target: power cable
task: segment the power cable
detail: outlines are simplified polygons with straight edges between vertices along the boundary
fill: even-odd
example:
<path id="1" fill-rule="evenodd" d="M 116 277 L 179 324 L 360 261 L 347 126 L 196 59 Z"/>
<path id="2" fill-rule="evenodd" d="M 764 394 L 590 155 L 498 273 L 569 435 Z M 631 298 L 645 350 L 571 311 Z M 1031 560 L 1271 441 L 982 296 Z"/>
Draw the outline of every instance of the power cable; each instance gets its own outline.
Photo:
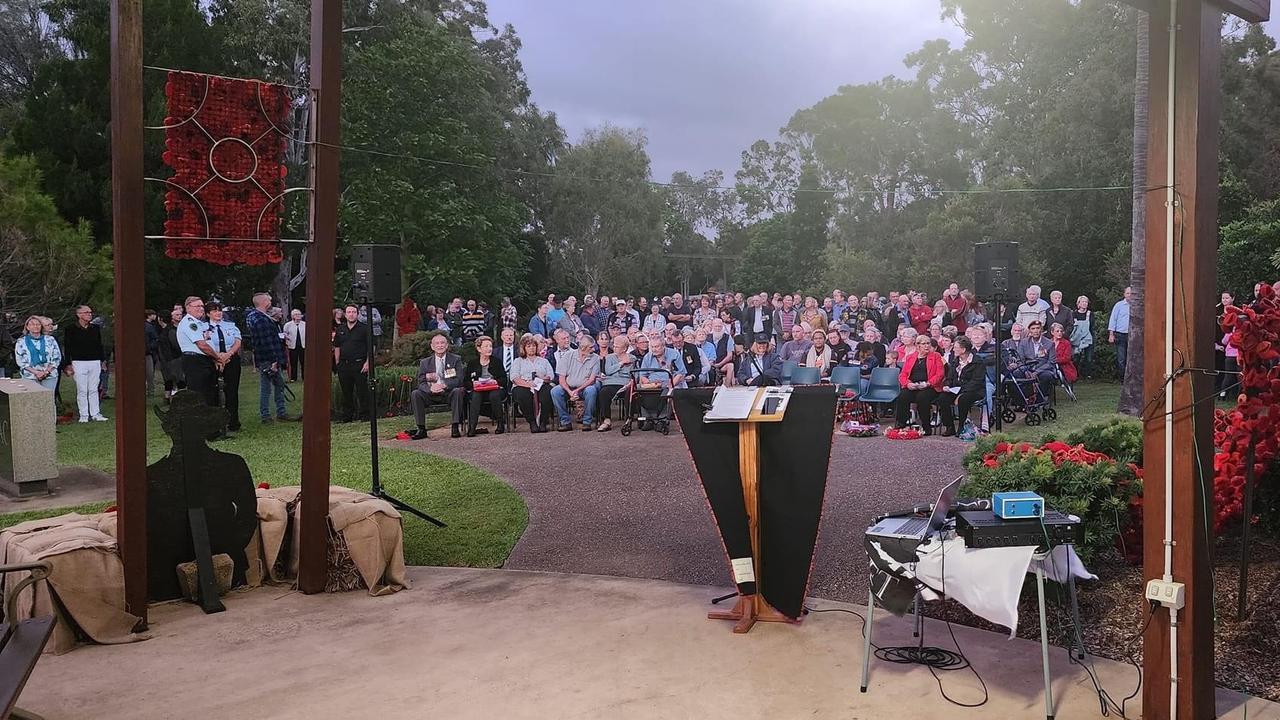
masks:
<path id="1" fill-rule="evenodd" d="M 407 153 L 316 141 L 306 143 L 344 151 L 396 159 L 409 160 L 437 165 L 552 179 L 572 180 L 602 184 L 643 184 L 663 188 L 709 190 L 728 192 L 738 192 L 735 186 L 693 184 L 666 182 L 647 179 L 631 181 L 544 171 L 529 170 L 432 158 Z M 922 195 L 1036 194 L 1070 192 L 1132 191 L 1132 186 L 1109 186 L 1075 186 L 1040 188 L 980 188 L 958 189 L 925 189 Z M 788 188 L 784 192 L 832 195 L 882 195 L 886 191 L 873 189 L 838 190 L 819 188 Z"/>

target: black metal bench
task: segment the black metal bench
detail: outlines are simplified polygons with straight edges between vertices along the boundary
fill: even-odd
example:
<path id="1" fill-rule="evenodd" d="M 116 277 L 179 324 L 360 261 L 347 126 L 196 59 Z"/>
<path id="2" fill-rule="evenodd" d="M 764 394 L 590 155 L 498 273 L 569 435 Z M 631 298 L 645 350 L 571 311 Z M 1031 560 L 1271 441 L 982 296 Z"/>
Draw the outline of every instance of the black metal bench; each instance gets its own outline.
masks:
<path id="1" fill-rule="evenodd" d="M 17 598 L 24 589 L 48 577 L 50 570 L 49 564 L 44 562 L 28 563 L 0 565 L 0 574 L 13 572 L 30 571 L 29 575 L 10 589 L 5 607 L 5 622 L 0 623 L 0 719 L 11 718 L 18 720 L 41 720 L 39 715 L 14 707 L 53 630 L 55 620 L 53 616 L 19 620 L 16 612 Z"/>

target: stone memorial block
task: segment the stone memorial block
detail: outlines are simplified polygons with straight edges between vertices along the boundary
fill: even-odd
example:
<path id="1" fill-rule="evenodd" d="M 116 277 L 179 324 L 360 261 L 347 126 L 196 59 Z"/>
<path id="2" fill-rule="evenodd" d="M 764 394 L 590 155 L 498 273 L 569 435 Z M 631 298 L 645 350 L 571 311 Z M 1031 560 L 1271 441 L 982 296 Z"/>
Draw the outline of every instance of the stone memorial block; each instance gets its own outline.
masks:
<path id="1" fill-rule="evenodd" d="M 58 476 L 56 461 L 56 422 L 53 392 L 29 379 L 0 379 L 0 490 L 15 496 L 28 496 L 47 493 L 48 481 Z"/>

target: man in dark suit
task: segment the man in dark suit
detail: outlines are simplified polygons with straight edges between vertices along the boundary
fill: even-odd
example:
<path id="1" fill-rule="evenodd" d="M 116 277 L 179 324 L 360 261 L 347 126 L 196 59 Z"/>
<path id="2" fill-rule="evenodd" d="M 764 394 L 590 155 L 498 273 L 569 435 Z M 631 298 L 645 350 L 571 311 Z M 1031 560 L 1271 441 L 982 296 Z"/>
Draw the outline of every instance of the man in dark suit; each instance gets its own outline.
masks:
<path id="1" fill-rule="evenodd" d="M 451 407 L 452 438 L 461 437 L 460 424 L 463 419 L 463 407 L 465 394 L 463 365 L 460 356 L 448 352 L 449 342 L 445 336 L 438 334 L 431 339 L 432 355 L 420 360 L 417 378 L 420 385 L 410 394 L 417 428 L 411 435 L 412 439 L 419 440 L 428 437 L 425 425 L 426 411 L 429 405 L 436 403 L 441 404 L 447 402 Z"/>
<path id="2" fill-rule="evenodd" d="M 759 333 L 755 336 L 752 347 L 743 357 L 736 377 L 740 385 L 756 387 L 778 385 L 781 377 L 782 363 L 777 354 L 769 349 L 769 334 Z"/>

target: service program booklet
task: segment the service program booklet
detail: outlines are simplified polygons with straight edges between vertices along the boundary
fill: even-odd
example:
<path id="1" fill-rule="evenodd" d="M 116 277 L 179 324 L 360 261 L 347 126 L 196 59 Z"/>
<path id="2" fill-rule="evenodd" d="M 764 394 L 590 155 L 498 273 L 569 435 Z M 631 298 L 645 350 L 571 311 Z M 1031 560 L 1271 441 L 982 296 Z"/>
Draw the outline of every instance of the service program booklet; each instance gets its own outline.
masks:
<path id="1" fill-rule="evenodd" d="M 703 422 L 742 421 L 748 419 L 751 413 L 759 388 L 753 387 L 721 387 L 716 388 L 713 398 L 711 409 L 704 415 Z"/>

